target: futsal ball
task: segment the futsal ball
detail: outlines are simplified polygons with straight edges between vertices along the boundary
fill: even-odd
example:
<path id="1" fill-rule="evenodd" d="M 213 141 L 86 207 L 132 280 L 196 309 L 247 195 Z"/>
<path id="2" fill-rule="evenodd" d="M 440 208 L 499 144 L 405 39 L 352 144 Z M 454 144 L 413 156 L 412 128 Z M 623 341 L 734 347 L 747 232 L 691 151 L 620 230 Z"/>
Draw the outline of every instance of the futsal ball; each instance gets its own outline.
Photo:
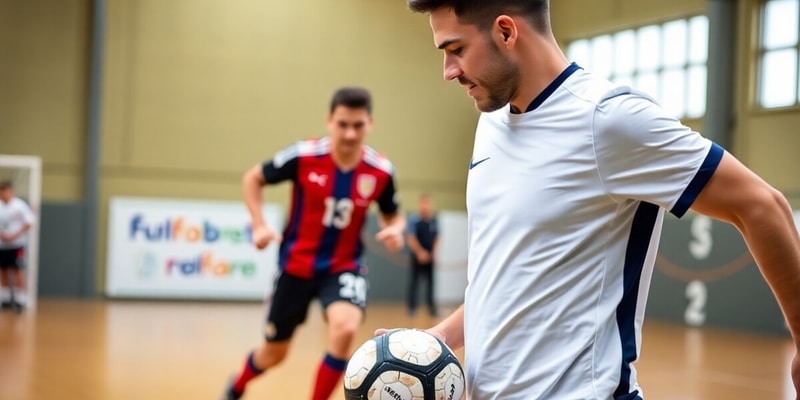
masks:
<path id="1" fill-rule="evenodd" d="M 457 358 L 447 346 L 439 339 L 425 331 L 412 329 L 396 329 L 370 339 L 358 348 L 348 362 L 344 378 L 345 400 L 461 400 L 464 393 L 465 383 L 463 370 Z"/>

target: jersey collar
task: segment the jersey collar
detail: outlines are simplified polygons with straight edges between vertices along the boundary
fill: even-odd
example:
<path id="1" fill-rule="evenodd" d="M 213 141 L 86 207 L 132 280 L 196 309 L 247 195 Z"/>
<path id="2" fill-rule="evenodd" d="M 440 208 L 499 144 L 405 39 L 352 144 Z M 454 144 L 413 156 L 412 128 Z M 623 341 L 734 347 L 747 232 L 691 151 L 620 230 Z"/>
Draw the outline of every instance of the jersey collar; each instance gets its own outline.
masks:
<path id="1" fill-rule="evenodd" d="M 568 77 L 578 70 L 583 69 L 574 62 L 573 62 L 552 82 L 536 97 L 534 98 L 525 111 L 526 113 L 534 110 L 540 106 Z"/>

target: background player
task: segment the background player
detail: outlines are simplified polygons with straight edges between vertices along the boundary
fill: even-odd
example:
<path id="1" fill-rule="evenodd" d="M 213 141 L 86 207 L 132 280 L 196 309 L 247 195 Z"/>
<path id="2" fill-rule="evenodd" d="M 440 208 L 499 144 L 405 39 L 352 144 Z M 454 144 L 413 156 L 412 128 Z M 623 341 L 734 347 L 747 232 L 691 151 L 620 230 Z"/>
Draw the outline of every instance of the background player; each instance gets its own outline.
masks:
<path id="1" fill-rule="evenodd" d="M 406 241 L 411 252 L 410 261 L 410 278 L 407 298 L 408 316 L 414 316 L 416 311 L 418 286 L 420 279 L 424 279 L 426 283 L 425 299 L 431 316 L 437 316 L 438 313 L 434 298 L 434 268 L 437 251 L 439 247 L 438 224 L 434 214 L 433 201 L 429 193 L 422 193 L 418 201 L 418 213 L 409 220 Z"/>
<path id="2" fill-rule="evenodd" d="M 408 0 L 411 10 L 429 13 L 435 45 L 444 52 L 444 78 L 463 84 L 481 112 L 467 184 L 469 282 L 462 307 L 430 331 L 454 348 L 464 345 L 469 398 L 473 400 L 592 399 L 642 399 L 633 363 L 638 357 L 646 299 L 665 208 L 680 218 L 689 208 L 737 226 L 786 316 L 796 347 L 800 345 L 800 242 L 787 199 L 731 155 L 671 117 L 645 95 L 595 77 L 567 60 L 552 34 L 547 0 Z M 796 389 L 800 387 L 800 360 L 795 356 L 792 373 Z"/>
<path id="3" fill-rule="evenodd" d="M 23 268 L 24 253 L 27 242 L 27 232 L 34 222 L 35 217 L 29 206 L 21 199 L 15 196 L 13 186 L 10 181 L 0 182 L 0 298 L 2 309 L 11 307 L 12 296 L 9 275 L 13 275 L 13 279 L 15 286 L 13 294 L 14 306 L 18 312 L 23 310 L 26 302 L 26 295 Z"/>
<path id="4" fill-rule="evenodd" d="M 362 245 L 360 238 L 369 205 L 374 201 L 379 205 L 381 228 L 376 237 L 392 252 L 402 248 L 405 223 L 396 198 L 392 163 L 362 142 L 372 129 L 371 96 L 367 90 L 360 88 L 342 88 L 333 95 L 327 120 L 328 136 L 318 140 L 301 141 L 277 153 L 273 159 L 255 166 L 244 174 L 242 186 L 244 200 L 251 215 L 254 245 L 261 250 L 274 241 L 282 241 L 279 253 L 280 274 L 276 281 L 269 309 L 264 342 L 248 356 L 240 373 L 226 391 L 225 399 L 236 399 L 241 397 L 248 382 L 268 369 L 277 365 L 286 357 L 294 329 L 305 320 L 311 299 L 319 298 L 328 327 L 327 353 L 319 365 L 312 400 L 328 399 L 335 388 L 339 387 L 354 335 L 362 321 L 367 287 L 360 260 Z M 282 236 L 264 221 L 262 213 L 262 186 L 291 180 L 294 185 L 290 217 Z"/>

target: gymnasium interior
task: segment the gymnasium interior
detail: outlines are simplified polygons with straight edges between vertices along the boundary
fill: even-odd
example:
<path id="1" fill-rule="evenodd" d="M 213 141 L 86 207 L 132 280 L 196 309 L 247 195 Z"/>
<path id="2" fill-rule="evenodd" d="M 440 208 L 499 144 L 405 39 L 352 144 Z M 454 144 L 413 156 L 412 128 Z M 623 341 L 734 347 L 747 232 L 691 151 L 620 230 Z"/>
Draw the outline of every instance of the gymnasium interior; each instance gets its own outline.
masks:
<path id="1" fill-rule="evenodd" d="M 373 239 L 379 225 L 373 208 L 363 235 L 369 281 L 367 314 L 356 343 L 369 339 L 377 328 L 429 328 L 461 304 L 467 283 L 465 187 L 479 112 L 459 84 L 442 80 L 442 53 L 434 45 L 427 15 L 410 12 L 404 0 L 0 0 L 0 180 L 13 180 L 18 195 L 31 205 L 38 219 L 29 234 L 27 306 L 22 312 L 0 311 L 0 400 L 78 400 L 217 399 L 245 356 L 263 337 L 265 307 L 277 262 L 277 247 L 257 252 L 247 240 L 249 220 L 241 198 L 242 172 L 298 140 L 324 136 L 330 96 L 339 86 L 368 87 L 373 97 L 374 130 L 365 141 L 393 161 L 400 203 L 407 214 L 413 214 L 421 192 L 432 195 L 441 229 L 442 249 L 436 261 L 435 291 L 439 315 L 407 314 L 408 249 L 390 254 Z M 592 72 L 647 93 L 684 124 L 721 145 L 787 197 L 800 224 L 800 0 L 552 0 L 550 9 L 553 32 L 568 58 Z M 704 400 L 796 399 L 789 368 L 796 351 L 783 315 L 736 227 L 690 212 L 684 218 L 666 217 L 649 293 L 641 354 L 635 365 L 646 399 Z M 246 398 L 306 399 L 325 343 L 325 324 L 317 303 L 299 329 L 286 362 L 249 386 Z M 292 185 L 285 183 L 264 188 L 265 216 L 277 227 L 286 223 Z M 332 398 L 345 398 L 340 388 Z"/>

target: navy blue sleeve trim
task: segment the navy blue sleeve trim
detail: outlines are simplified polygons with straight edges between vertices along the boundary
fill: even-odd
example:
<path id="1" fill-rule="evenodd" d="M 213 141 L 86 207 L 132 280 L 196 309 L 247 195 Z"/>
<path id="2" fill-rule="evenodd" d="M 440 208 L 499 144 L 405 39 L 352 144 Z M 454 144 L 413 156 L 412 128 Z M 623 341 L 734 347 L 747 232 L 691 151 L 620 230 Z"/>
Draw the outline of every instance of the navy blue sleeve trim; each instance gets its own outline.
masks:
<path id="1" fill-rule="evenodd" d="M 295 180 L 297 175 L 298 167 L 298 158 L 294 158 L 284 163 L 279 169 L 275 166 L 273 161 L 267 161 L 262 164 L 262 172 L 265 182 L 271 184 L 278 183 L 287 180 Z"/>
<path id="2" fill-rule="evenodd" d="M 710 150 L 699 170 L 682 194 L 670 212 L 679 218 L 683 216 L 688 210 L 716 170 L 721 160 L 725 149 L 713 142 Z"/>

